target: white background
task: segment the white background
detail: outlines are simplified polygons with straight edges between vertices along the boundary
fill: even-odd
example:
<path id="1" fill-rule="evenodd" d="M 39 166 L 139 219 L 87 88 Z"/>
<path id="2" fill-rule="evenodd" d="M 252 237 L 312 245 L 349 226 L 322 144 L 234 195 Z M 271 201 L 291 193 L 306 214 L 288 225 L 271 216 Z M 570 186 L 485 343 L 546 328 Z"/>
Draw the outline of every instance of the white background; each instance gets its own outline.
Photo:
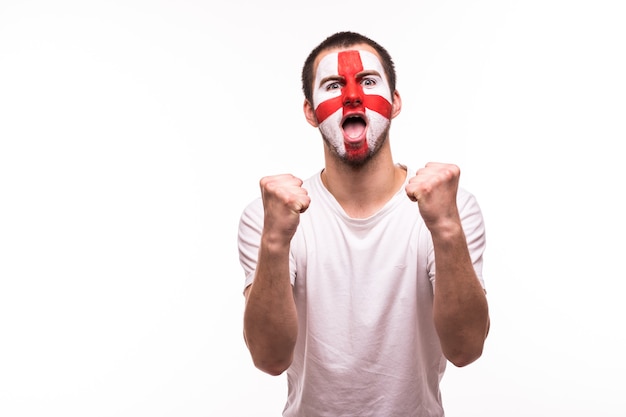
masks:
<path id="1" fill-rule="evenodd" d="M 307 124 L 301 112 L 300 68 L 310 49 L 337 30 L 358 30 L 385 45 L 396 61 L 403 110 L 392 126 L 391 141 L 396 160 L 416 168 L 430 160 L 454 162 L 462 167 L 462 184 L 478 197 L 489 229 L 485 272 L 493 325 L 482 359 L 462 370 L 450 366 L 441 386 L 448 417 L 625 416 L 625 244 L 623 146 L 626 139 L 626 13 L 621 1 L 530 0 L 315 1 L 56 1 L 0 1 L 0 417 L 279 416 L 286 397 L 286 380 L 265 375 L 253 367 L 242 338 L 243 276 L 236 250 L 236 228 L 242 208 L 257 195 L 259 177 L 288 171 L 304 179 L 322 167 L 322 147 L 318 132 Z"/>

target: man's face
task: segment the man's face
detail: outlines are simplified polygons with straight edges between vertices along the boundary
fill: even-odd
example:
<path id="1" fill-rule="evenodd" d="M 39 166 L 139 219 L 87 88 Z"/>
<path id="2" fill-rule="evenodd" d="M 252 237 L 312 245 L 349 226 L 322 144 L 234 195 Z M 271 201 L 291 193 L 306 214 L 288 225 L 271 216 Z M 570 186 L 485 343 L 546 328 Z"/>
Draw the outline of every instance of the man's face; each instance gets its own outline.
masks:
<path id="1" fill-rule="evenodd" d="M 313 89 L 313 103 L 320 130 L 324 139 L 332 151 L 344 160 L 353 164 L 361 164 L 378 150 L 387 137 L 392 111 L 392 94 L 381 63 L 374 53 L 364 50 L 346 50 L 327 54 L 320 61 L 317 67 Z"/>

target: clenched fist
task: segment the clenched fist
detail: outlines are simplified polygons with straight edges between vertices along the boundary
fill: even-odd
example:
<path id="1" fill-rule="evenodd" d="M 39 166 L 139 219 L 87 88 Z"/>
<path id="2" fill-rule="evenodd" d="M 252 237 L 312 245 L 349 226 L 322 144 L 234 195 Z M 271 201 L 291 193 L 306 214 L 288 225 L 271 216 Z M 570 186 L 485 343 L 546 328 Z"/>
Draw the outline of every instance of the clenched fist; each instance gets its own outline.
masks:
<path id="1" fill-rule="evenodd" d="M 261 179 L 260 185 L 264 209 L 264 226 L 263 233 L 273 241 L 280 243 L 289 243 L 295 232 L 299 223 L 300 214 L 304 212 L 309 207 L 310 199 L 306 190 L 302 187 L 303 181 L 296 177 L 290 174 L 284 174 L 282 175 L 268 176 Z"/>
<path id="2" fill-rule="evenodd" d="M 460 174 L 460 170 L 458 166 L 452 164 L 436 163 L 430 162 L 423 168 L 419 169 L 414 177 L 410 179 L 405 189 L 408 196 L 412 201 L 416 201 L 419 207 L 420 213 L 427 227 L 432 232 L 448 225 L 452 222 L 459 224 L 460 222 L 459 215 L 456 203 L 456 198 Z"/>

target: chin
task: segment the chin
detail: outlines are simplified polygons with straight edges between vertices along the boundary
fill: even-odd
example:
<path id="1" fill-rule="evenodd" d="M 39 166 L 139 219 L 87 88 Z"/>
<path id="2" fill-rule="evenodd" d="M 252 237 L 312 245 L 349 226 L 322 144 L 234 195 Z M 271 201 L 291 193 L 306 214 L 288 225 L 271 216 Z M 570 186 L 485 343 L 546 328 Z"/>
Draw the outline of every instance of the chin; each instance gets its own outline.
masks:
<path id="1" fill-rule="evenodd" d="M 353 166 L 360 166 L 366 163 L 370 159 L 372 155 L 366 145 L 358 149 L 352 149 L 346 150 L 344 157 L 344 161 Z"/>

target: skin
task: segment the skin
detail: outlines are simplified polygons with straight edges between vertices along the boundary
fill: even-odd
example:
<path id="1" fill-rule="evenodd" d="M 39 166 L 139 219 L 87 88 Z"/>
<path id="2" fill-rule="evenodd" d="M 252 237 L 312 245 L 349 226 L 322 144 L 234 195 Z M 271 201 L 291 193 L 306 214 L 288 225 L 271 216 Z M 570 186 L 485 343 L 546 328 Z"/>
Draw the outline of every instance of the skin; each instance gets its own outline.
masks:
<path id="1" fill-rule="evenodd" d="M 489 327 L 488 306 L 484 291 L 477 278 L 471 261 L 456 202 L 460 170 L 456 165 L 441 163 L 430 163 L 416 172 L 405 188 L 407 197 L 414 202 L 432 235 L 437 266 L 433 311 L 434 321 L 444 354 L 448 360 L 457 366 L 465 366 L 480 357 Z M 264 211 L 264 227 L 262 232 L 255 281 L 245 290 L 244 337 L 256 367 L 272 375 L 279 375 L 291 365 L 298 330 L 297 315 L 289 274 L 289 245 L 299 223 L 300 216 L 309 207 L 310 199 L 300 179 L 290 174 L 263 177 L 260 182 Z M 341 129 L 335 129 L 335 133 L 325 133 L 324 146 L 325 167 L 322 173 L 322 181 L 348 214 L 355 218 L 365 218 L 377 212 L 396 192 L 403 184 L 407 172 L 393 162 L 387 130 L 374 140 L 374 151 L 357 163 L 346 159 L 347 152 L 341 152 Z M 304 109 L 305 118 L 313 127 L 320 128 L 315 110 L 316 104 L 305 100 Z M 388 93 L 392 100 L 389 120 L 395 118 L 401 111 L 401 100 L 398 91 Z M 331 49 L 320 53 L 315 64 L 316 72 L 320 62 L 327 56 L 344 49 Z M 350 48 L 377 54 L 369 45 L 357 45 Z M 348 100 L 345 104 L 349 111 L 360 103 Z M 352 152 L 360 159 L 359 152 Z"/>

